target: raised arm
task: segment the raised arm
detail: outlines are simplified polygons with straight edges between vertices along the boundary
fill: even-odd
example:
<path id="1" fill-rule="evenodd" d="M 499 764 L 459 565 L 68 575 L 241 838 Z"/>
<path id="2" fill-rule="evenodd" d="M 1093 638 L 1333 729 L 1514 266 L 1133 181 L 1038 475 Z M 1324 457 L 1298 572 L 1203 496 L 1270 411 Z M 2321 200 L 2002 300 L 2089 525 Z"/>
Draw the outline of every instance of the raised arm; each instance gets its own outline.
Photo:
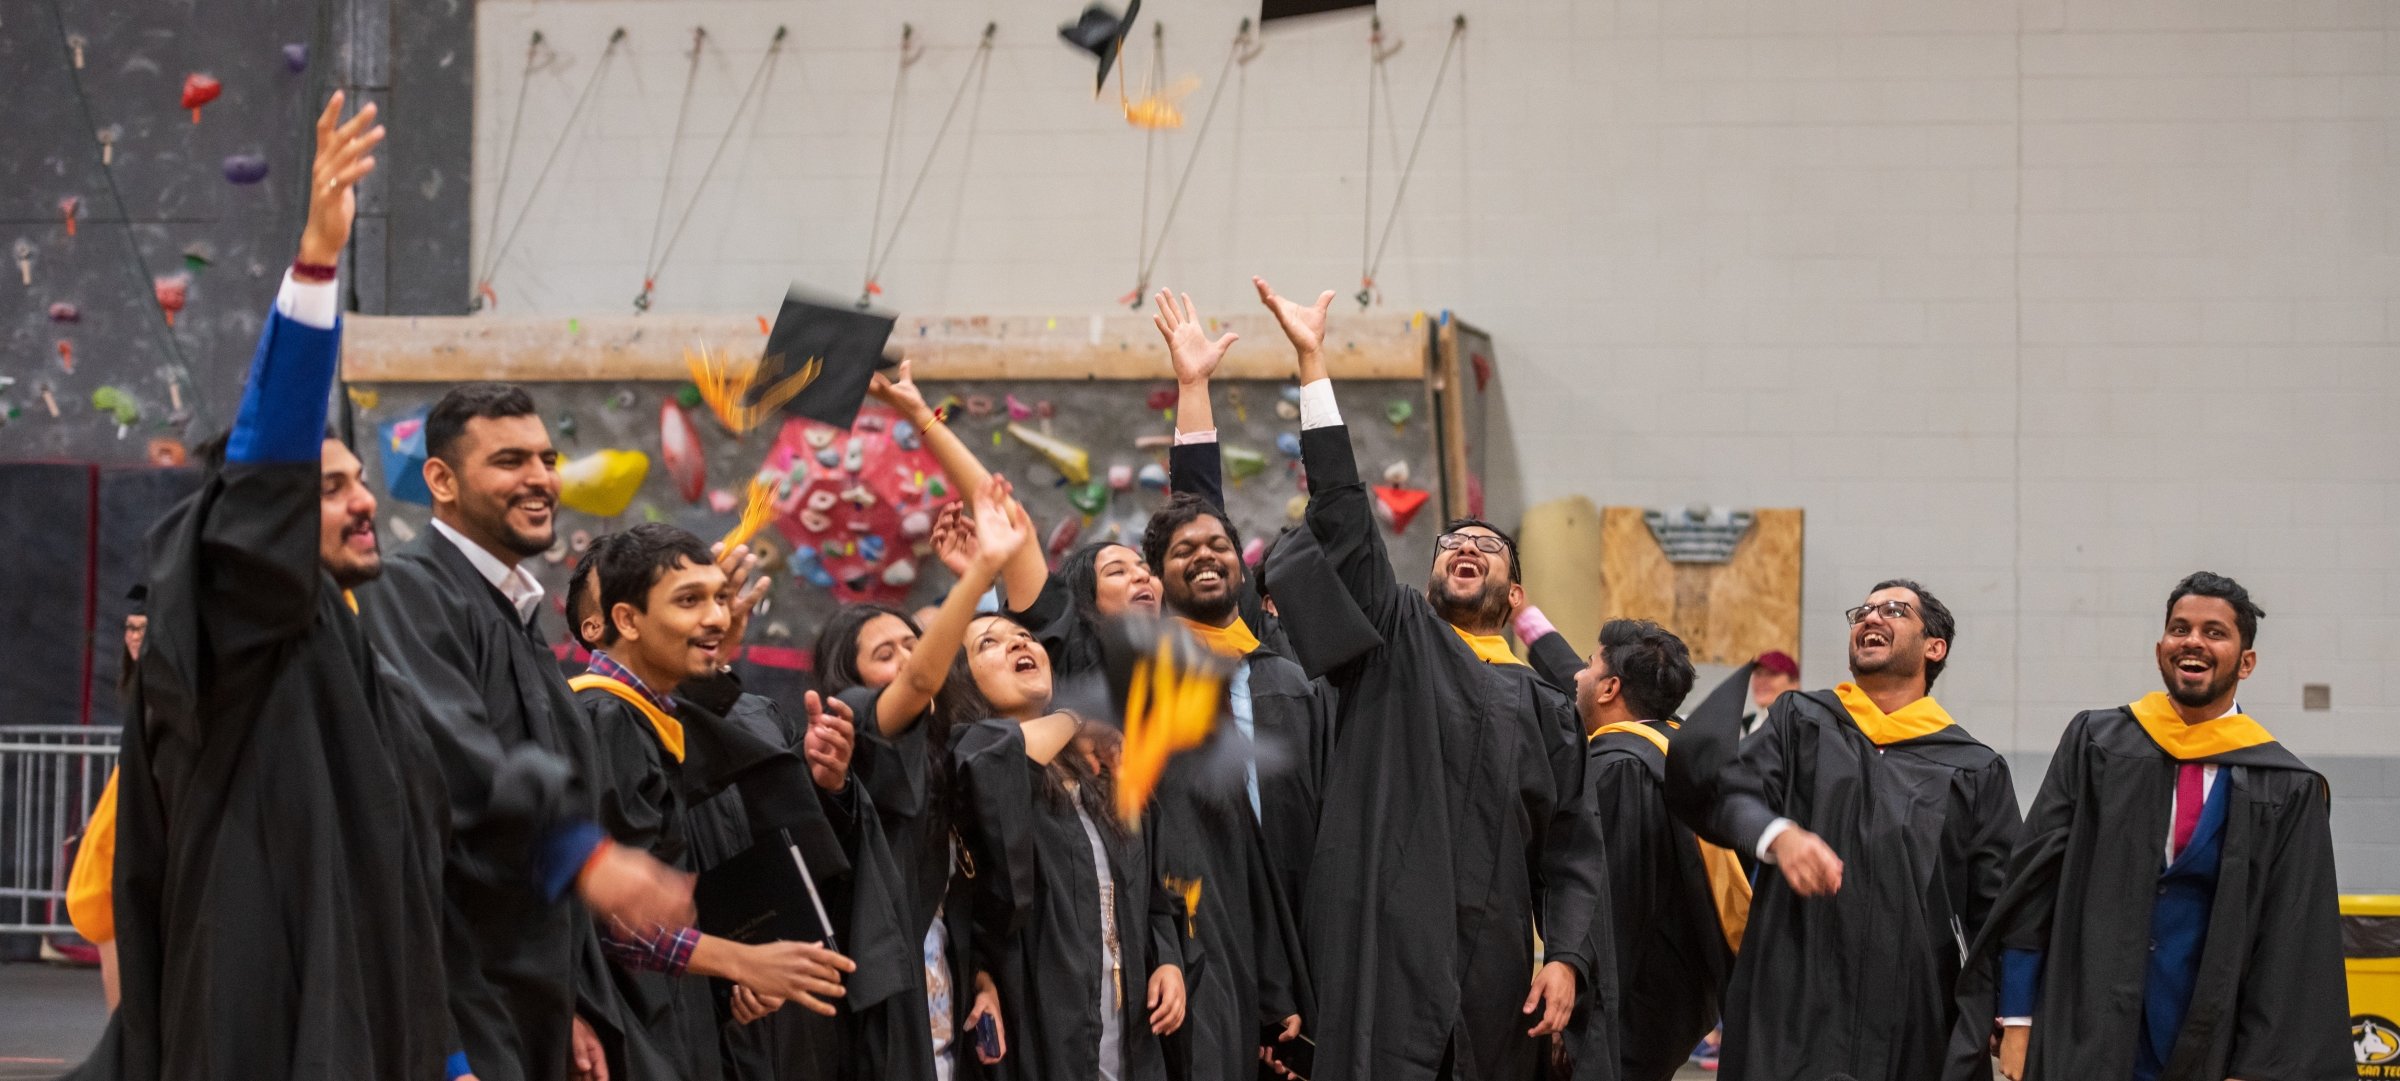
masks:
<path id="1" fill-rule="evenodd" d="M 365 497 L 353 471 L 326 475 L 320 493 L 319 470 L 329 397 L 339 364 L 339 304 L 334 272 L 355 216 L 354 184 L 376 166 L 370 151 L 384 136 L 371 103 L 346 123 L 339 120 L 345 97 L 337 91 L 317 118 L 308 217 L 295 262 L 287 273 L 258 342 L 226 449 L 221 494 L 210 506 L 200 532 L 199 607 L 207 626 L 206 643 L 219 656 L 234 655 L 305 632 L 314 616 L 320 579 L 320 503 L 334 497 L 333 483 L 345 485 L 354 497 Z"/>
<path id="2" fill-rule="evenodd" d="M 987 475 L 970 506 L 946 508 L 934 539 L 944 561 L 959 577 L 921 637 L 897 679 L 876 698 L 876 727 L 887 738 L 894 738 L 917 720 L 940 692 L 981 598 L 1005 565 L 1030 544 L 1031 525 L 1021 505 L 1012 498 L 1006 478 Z M 956 520 L 971 515 L 972 529 Z"/>
<path id="3" fill-rule="evenodd" d="M 1221 509 L 1225 506 L 1218 436 L 1213 419 L 1210 385 L 1213 374 L 1239 334 L 1229 332 L 1211 341 L 1187 294 L 1178 302 L 1174 294 L 1162 288 L 1157 295 L 1154 323 L 1169 347 L 1171 367 L 1177 383 L 1176 432 L 1170 454 L 1170 478 L 1173 491 L 1190 491 Z"/>
<path id="4" fill-rule="evenodd" d="M 919 429 L 941 469 L 961 495 L 972 501 L 992 475 L 965 443 L 928 405 L 912 378 L 911 362 L 903 359 L 892 378 L 877 372 L 870 385 L 870 394 L 895 410 Z M 1004 603 L 1011 608 L 1031 603 L 1048 577 L 1048 569 L 1040 544 L 1023 545 L 1002 567 L 1000 576 Z"/>
<path id="5" fill-rule="evenodd" d="M 1260 296 L 1294 347 L 1301 386 L 1303 460 L 1311 496 L 1304 521 L 1338 577 L 1367 619 L 1378 627 L 1384 627 L 1397 606 L 1399 591 L 1365 485 L 1361 481 L 1346 426 L 1342 422 L 1325 366 L 1322 349 L 1328 310 L 1335 294 L 1326 290 L 1312 306 L 1304 306 L 1277 295 L 1263 277 L 1253 279 Z"/>

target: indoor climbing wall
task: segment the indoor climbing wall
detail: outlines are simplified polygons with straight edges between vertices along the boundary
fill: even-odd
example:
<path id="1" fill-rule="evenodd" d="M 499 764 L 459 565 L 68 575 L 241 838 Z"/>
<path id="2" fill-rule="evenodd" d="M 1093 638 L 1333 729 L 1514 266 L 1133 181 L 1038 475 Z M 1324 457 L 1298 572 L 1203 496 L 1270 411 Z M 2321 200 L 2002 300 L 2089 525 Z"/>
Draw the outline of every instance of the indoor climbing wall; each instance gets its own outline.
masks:
<path id="1" fill-rule="evenodd" d="M 581 541 L 648 520 L 670 521 L 715 540 L 740 519 L 747 482 L 764 467 L 792 476 L 762 537 L 775 549 L 770 611 L 755 622 L 749 641 L 754 670 L 799 670 L 816 629 L 838 603 L 866 598 L 913 606 L 937 601 L 951 577 L 917 547 L 932 510 L 952 496 L 914 434 L 872 400 L 848 433 L 781 416 L 738 438 L 727 431 L 684 383 L 531 383 L 570 474 L 560 545 L 534 567 L 557 598 Z M 1096 539 L 1120 538 L 1137 547 L 1146 518 L 1165 500 L 1166 443 L 1173 430 L 1170 381 L 1078 380 L 925 382 L 928 402 L 955 401 L 954 426 L 989 467 L 1012 478 L 1053 554 Z M 1426 496 L 1384 532 L 1404 581 L 1417 582 L 1429 564 L 1438 518 L 1438 456 L 1422 380 L 1364 380 L 1336 384 L 1367 481 L 1400 496 L 1415 490 Z M 1300 509 L 1296 390 L 1288 381 L 1244 380 L 1219 384 L 1215 401 L 1231 511 L 1245 541 L 1270 539 Z M 446 387 L 436 384 L 353 384 L 363 456 L 378 491 L 406 491 L 398 481 L 422 461 L 402 450 L 423 411 Z M 382 508 L 387 545 L 425 528 L 428 507 L 393 499 Z M 558 605 L 544 617 L 555 641 L 564 633 Z"/>
<path id="2" fill-rule="evenodd" d="M 328 6 L 299 0 L 233 0 L 204 6 L 146 5 L 137 19 L 88 0 L 14 4 L 0 23 L 0 84 L 9 87 L 11 153 L 0 156 L 0 237 L 9 259 L 0 293 L 0 377 L 14 381 L 0 389 L 0 459 L 66 459 L 120 463 L 165 458 L 228 424 L 246 361 L 304 216 L 312 115 L 331 84 L 326 56 Z"/>

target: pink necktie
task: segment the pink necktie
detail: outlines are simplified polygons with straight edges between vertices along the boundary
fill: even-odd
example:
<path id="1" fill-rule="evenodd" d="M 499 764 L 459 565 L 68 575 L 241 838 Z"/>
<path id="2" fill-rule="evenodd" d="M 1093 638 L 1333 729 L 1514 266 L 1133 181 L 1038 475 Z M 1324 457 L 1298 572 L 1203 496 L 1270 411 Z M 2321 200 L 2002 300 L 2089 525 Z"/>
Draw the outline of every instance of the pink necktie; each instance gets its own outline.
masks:
<path id="1" fill-rule="evenodd" d="M 2202 765 L 2195 763 L 2185 763 L 2179 766 L 2172 834 L 2171 859 L 2179 858 L 2192 838 L 2204 802 Z"/>

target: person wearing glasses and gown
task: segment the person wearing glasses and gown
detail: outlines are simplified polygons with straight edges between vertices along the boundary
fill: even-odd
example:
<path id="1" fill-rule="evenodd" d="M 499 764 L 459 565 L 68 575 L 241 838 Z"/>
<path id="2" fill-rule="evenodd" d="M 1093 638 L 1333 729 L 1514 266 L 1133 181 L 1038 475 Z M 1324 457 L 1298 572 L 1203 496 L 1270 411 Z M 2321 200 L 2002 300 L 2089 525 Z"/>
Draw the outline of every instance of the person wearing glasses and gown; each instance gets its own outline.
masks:
<path id="1" fill-rule="evenodd" d="M 1850 681 L 1829 691 L 1787 692 L 1774 701 L 1763 726 L 1746 740 L 1738 735 L 1751 666 L 1738 671 L 1688 718 L 1667 758 L 1667 799 L 1674 812 L 1703 838 L 1760 860 L 1747 929 L 1725 994 L 1722 1075 L 1727 1081 L 1812 1081 L 1842 1075 L 1861 1081 L 1911 1081 L 1939 1076 L 1956 1013 L 1953 996 L 1963 955 L 1995 903 L 2021 819 L 2007 762 L 1954 721 L 1929 693 L 1955 642 L 1956 625 L 1947 607 L 1916 581 L 1882 581 L 1847 615 Z"/>

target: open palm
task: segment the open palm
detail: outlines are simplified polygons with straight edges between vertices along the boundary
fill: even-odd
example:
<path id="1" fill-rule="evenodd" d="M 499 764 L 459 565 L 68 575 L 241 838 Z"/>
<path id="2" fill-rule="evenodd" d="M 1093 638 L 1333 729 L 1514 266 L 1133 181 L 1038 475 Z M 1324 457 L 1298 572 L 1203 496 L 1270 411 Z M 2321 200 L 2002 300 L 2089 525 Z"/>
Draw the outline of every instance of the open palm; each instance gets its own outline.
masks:
<path id="1" fill-rule="evenodd" d="M 1239 335 L 1229 331 L 1212 342 L 1188 294 L 1183 295 L 1179 307 L 1176 295 L 1162 288 L 1156 295 L 1157 308 L 1152 321 L 1168 344 L 1174 374 L 1179 383 L 1194 384 L 1211 378 L 1232 344 L 1239 340 Z"/>
<path id="2" fill-rule="evenodd" d="M 1330 290 L 1323 292 L 1313 305 L 1301 305 L 1281 296 L 1261 277 L 1254 277 L 1253 281 L 1262 301 L 1274 316 L 1295 349 L 1304 354 L 1321 352 L 1325 336 L 1329 308 L 1336 295 Z"/>

